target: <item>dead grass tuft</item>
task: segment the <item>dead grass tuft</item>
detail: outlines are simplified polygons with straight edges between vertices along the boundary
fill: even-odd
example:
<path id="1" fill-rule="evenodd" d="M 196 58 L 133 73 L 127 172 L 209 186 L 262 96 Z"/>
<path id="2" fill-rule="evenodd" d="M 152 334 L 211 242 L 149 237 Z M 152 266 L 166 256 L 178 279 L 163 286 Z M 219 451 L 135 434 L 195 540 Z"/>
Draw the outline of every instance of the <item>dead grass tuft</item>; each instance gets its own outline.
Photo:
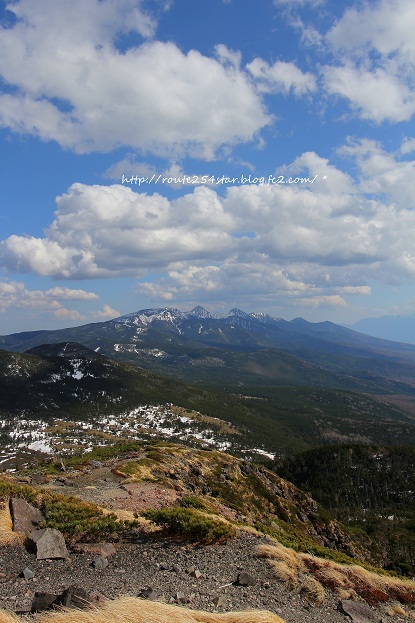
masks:
<path id="1" fill-rule="evenodd" d="M 10 512 L 9 501 L 8 499 L 4 499 L 0 501 L 0 545 L 10 545 L 15 544 L 22 543 L 24 539 L 19 533 L 13 531 L 13 523 L 12 518 Z"/>
<path id="2" fill-rule="evenodd" d="M 129 597 L 125 597 L 106 602 L 102 607 L 84 611 L 66 610 L 46 613 L 36 617 L 36 623 L 285 623 L 281 618 L 267 611 L 232 612 L 220 614 L 189 610 L 181 607 Z M 0 623 L 23 623 L 19 619 L 2 611 L 0 615 Z"/>
<path id="3" fill-rule="evenodd" d="M 320 582 L 311 577 L 309 577 L 301 584 L 300 591 L 304 596 L 309 603 L 318 606 L 322 605 L 325 599 L 325 593 L 324 588 Z"/>
<path id="4" fill-rule="evenodd" d="M 269 560 L 273 568 L 277 580 L 283 582 L 290 591 L 297 585 L 299 572 L 303 570 L 304 566 L 301 560 L 298 556 L 295 551 L 282 545 L 282 544 L 277 543 L 274 545 L 262 545 L 258 546 L 257 551 L 258 555 Z"/>
<path id="5" fill-rule="evenodd" d="M 306 567 L 320 583 L 338 593 L 350 591 L 354 592 L 368 603 L 374 605 L 394 599 L 404 604 L 415 603 L 415 582 L 408 580 L 378 574 L 367 570 L 357 565 L 342 565 L 305 554 L 299 554 Z"/>
<path id="6" fill-rule="evenodd" d="M 395 603 L 390 606 L 386 611 L 387 614 L 391 617 L 395 616 L 396 615 L 404 616 L 404 617 L 408 616 L 407 614 L 400 604 Z"/>

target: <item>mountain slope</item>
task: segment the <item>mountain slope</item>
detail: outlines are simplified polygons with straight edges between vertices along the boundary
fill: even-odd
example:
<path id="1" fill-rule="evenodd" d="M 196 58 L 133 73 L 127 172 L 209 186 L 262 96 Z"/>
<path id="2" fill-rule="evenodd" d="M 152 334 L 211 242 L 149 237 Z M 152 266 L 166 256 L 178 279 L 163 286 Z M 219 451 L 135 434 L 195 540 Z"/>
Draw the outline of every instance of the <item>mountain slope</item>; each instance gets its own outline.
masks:
<path id="1" fill-rule="evenodd" d="M 373 539 L 372 553 L 377 557 L 382 556 L 382 565 L 388 568 L 414 575 L 415 568 L 415 447 L 396 447 L 365 445 L 340 445 L 335 447 L 316 448 L 285 459 L 277 464 L 275 469 L 282 475 L 307 492 L 321 503 L 340 520 L 352 526 L 367 531 Z"/>
<path id="2" fill-rule="evenodd" d="M 373 336 L 389 340 L 404 341 L 411 344 L 415 344 L 415 313 L 408 315 L 388 315 L 380 317 L 368 318 L 363 319 L 352 325 L 348 328 Z"/>
<path id="3" fill-rule="evenodd" d="M 396 406 L 353 392 L 302 387 L 244 387 L 245 392 L 237 394 L 210 391 L 156 375 L 127 363 L 115 362 L 79 344 L 65 343 L 35 347 L 30 354 L 0 351 L 0 415 L 2 428 L 0 436 L 3 452 L 1 460 L 12 459 L 14 450 L 26 439 L 22 446 L 47 450 L 86 448 L 93 444 L 109 444 L 119 439 L 150 438 L 156 435 L 194 443 L 216 445 L 242 455 L 280 455 L 328 443 L 358 442 L 400 445 L 415 442 L 415 425 L 412 417 Z"/>
<path id="4" fill-rule="evenodd" d="M 248 314 L 235 308 L 225 317 L 214 317 L 200 306 L 189 312 L 182 312 L 176 309 L 147 309 L 106 322 L 59 330 L 17 334 L 0 337 L 0 344 L 4 348 L 21 352 L 40 344 L 67 341 L 75 341 L 110 357 L 131 362 L 153 371 L 216 389 L 236 389 L 253 381 L 258 385 L 303 384 L 376 393 L 415 394 L 415 346 L 390 342 L 369 337 L 328 322 L 313 324 L 298 318 L 290 322 L 261 314 Z"/>

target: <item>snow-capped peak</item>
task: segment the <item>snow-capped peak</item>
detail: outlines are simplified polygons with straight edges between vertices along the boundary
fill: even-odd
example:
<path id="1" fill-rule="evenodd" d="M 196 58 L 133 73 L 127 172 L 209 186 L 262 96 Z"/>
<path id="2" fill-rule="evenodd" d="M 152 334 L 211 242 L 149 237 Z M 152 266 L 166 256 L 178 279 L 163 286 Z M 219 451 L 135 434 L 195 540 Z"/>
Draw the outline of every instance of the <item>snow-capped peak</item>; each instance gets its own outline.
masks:
<path id="1" fill-rule="evenodd" d="M 198 305 L 189 312 L 190 317 L 191 316 L 195 316 L 199 318 L 212 318 L 212 314 L 206 310 L 206 309 L 199 305 Z"/>

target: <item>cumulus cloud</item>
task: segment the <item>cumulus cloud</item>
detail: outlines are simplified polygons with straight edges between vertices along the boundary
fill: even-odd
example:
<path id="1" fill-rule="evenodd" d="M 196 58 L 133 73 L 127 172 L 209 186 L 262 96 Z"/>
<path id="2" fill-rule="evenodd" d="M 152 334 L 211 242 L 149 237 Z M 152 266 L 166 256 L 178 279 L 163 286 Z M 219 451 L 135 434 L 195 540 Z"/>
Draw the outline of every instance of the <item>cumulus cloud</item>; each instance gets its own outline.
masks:
<path id="1" fill-rule="evenodd" d="M 63 300 L 75 300 L 82 301 L 95 300 L 99 298 L 95 293 L 89 292 L 79 289 L 75 290 L 64 287 L 56 287 L 45 290 L 28 290 L 22 282 L 0 280 L 0 312 L 5 312 L 10 309 L 16 309 L 39 310 L 60 319 L 75 320 L 83 320 L 86 318 L 76 310 L 66 308 L 59 302 Z"/>
<path id="2" fill-rule="evenodd" d="M 121 314 L 120 312 L 112 308 L 107 304 L 105 304 L 102 310 L 98 311 L 93 314 L 93 317 L 101 320 L 105 320 L 115 318 L 120 316 Z"/>
<path id="3" fill-rule="evenodd" d="M 407 216 L 410 220 L 414 206 L 415 188 L 415 161 L 405 160 L 400 157 L 400 153 L 406 154 L 406 150 L 401 148 L 396 154 L 386 152 L 378 142 L 364 139 L 358 140 L 349 140 L 348 144 L 338 150 L 341 155 L 350 157 L 358 165 L 361 176 L 360 191 L 367 194 L 371 193 L 375 195 L 386 196 L 391 205 L 390 209 L 396 210 L 400 214 L 399 219 L 403 218 L 403 210 L 409 211 Z M 402 235 L 406 234 L 403 230 Z"/>
<path id="4" fill-rule="evenodd" d="M 323 71 L 326 90 L 331 94 L 342 96 L 348 99 L 354 109 L 358 110 L 361 117 L 379 123 L 385 121 L 396 122 L 409 120 L 415 112 L 415 92 L 408 87 L 395 72 L 391 72 L 386 68 L 378 68 L 370 70 L 348 64 L 337 67 L 326 67 Z"/>
<path id="5" fill-rule="evenodd" d="M 350 140 L 338 153 L 337 157 L 352 159 L 360 174 L 359 182 L 316 152 L 306 152 L 277 172 L 287 177 L 305 176 L 315 181 L 302 184 L 262 185 L 258 184 L 230 186 L 222 197 L 215 189 L 200 185 L 173 201 L 156 193 L 149 195 L 122 185 L 107 186 L 75 184 L 56 200 L 55 218 L 42 239 L 14 234 L 0 243 L 0 261 L 9 270 L 31 272 L 56 278 L 82 278 L 130 276 L 139 279 L 141 291 L 154 299 L 181 300 L 208 297 L 220 301 L 229 290 L 239 296 L 306 298 L 342 306 L 340 299 L 370 294 L 369 280 L 378 280 L 385 283 L 413 283 L 415 276 L 415 258 L 413 252 L 415 177 L 415 162 L 403 157 L 402 152 L 388 153 L 376 142 L 365 140 Z M 51 288 L 48 295 L 67 299 L 92 300 L 95 295 L 63 288 Z M 101 313 L 116 314 L 114 310 L 104 309 Z"/>
<path id="6" fill-rule="evenodd" d="M 150 196 L 133 192 L 130 188 L 120 185 L 106 186 L 73 184 L 67 193 L 57 198 L 57 208 L 54 221 L 47 231 L 47 238 L 38 238 L 13 235 L 0 243 L 0 261 L 11 270 L 36 273 L 57 278 L 75 278 L 121 276 L 138 276 L 149 267 L 166 266 L 171 262 L 207 257 L 223 258 L 233 249 L 234 242 L 229 232 L 232 222 L 232 216 L 225 213 L 219 196 L 207 187 L 197 187 L 193 193 L 171 202 L 157 193 Z"/>
<path id="7" fill-rule="evenodd" d="M 283 264 L 261 262 L 262 258 L 258 256 L 256 261 L 243 263 L 230 259 L 218 266 L 189 266 L 169 271 L 167 275 L 157 282 L 142 282 L 137 287 L 138 292 L 156 300 L 183 302 L 194 301 L 205 303 L 220 302 L 229 298 L 229 292 L 233 299 L 243 306 L 250 306 L 253 299 L 263 307 L 283 300 L 286 307 L 300 305 L 313 308 L 320 307 L 334 307 L 343 308 L 349 306 L 342 296 L 358 295 L 365 296 L 371 293 L 370 286 L 340 286 L 336 283 L 330 283 L 331 279 L 325 279 L 318 268 L 311 272 L 307 263 L 292 263 L 288 266 Z M 343 275 L 337 274 L 333 281 L 341 283 L 345 279 L 352 279 L 344 270 Z"/>
<path id="8" fill-rule="evenodd" d="M 266 61 L 257 58 L 247 65 L 247 69 L 257 81 L 259 90 L 269 93 L 276 92 L 281 92 L 287 94 L 291 91 L 298 96 L 316 91 L 316 79 L 312 74 L 302 72 L 293 62 L 277 61 L 271 66 Z"/>
<path id="9" fill-rule="evenodd" d="M 415 13 L 412 0 L 379 0 L 374 3 L 364 5 L 360 8 L 350 7 L 328 33 L 325 39 L 339 61 L 337 65 L 326 66 L 323 71 L 327 91 L 348 99 L 352 107 L 356 109 L 362 118 L 372 120 L 378 123 L 385 121 L 396 122 L 409 120 L 415 112 L 415 92 L 414 85 L 415 63 L 415 41 L 413 35 L 415 27 Z"/>
<path id="10" fill-rule="evenodd" d="M 402 154 L 406 154 L 410 153 L 415 152 L 415 138 L 410 138 L 406 137 L 402 143 L 400 150 Z"/>
<path id="11" fill-rule="evenodd" d="M 205 56 L 194 50 L 184 53 L 172 42 L 146 41 L 125 50 L 116 49 L 117 37 L 131 30 L 146 38 L 154 33 L 155 23 L 136 0 L 74 0 L 69 4 L 64 0 L 19 0 L 7 6 L 17 19 L 11 27 L 0 29 L 0 74 L 5 84 L 12 88 L 0 95 L 0 124 L 17 132 L 34 134 L 45 140 L 55 140 L 62 146 L 79 152 L 108 151 L 123 145 L 163 155 L 186 152 L 209 160 L 221 146 L 252 140 L 258 131 L 271 121 L 248 74 L 237 67 L 238 53 L 229 52 L 223 45 L 218 48 L 219 60 Z"/>

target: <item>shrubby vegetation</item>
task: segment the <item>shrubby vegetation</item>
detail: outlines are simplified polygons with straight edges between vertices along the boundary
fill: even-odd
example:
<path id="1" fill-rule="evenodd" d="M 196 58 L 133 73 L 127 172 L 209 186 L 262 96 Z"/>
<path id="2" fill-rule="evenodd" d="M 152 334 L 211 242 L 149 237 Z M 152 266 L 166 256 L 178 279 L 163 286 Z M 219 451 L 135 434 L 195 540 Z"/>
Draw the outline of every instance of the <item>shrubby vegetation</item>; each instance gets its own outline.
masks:
<path id="1" fill-rule="evenodd" d="M 203 514 L 193 508 L 177 507 L 161 509 L 152 509 L 141 512 L 143 516 L 163 528 L 172 535 L 182 537 L 191 541 L 197 541 L 209 543 L 226 540 L 236 535 L 236 529 L 229 524 L 209 516 Z"/>
<path id="2" fill-rule="evenodd" d="M 11 497 L 21 497 L 41 510 L 46 520 L 41 527 L 48 527 L 60 530 L 63 534 L 67 542 L 72 544 L 78 541 L 95 541 L 103 539 L 113 539 L 128 534 L 139 525 L 137 521 L 119 521 L 114 513 L 105 514 L 99 506 L 79 500 L 78 498 L 37 491 L 30 486 L 17 484 L 10 480 L 0 479 L 0 499 L 7 499 Z"/>

